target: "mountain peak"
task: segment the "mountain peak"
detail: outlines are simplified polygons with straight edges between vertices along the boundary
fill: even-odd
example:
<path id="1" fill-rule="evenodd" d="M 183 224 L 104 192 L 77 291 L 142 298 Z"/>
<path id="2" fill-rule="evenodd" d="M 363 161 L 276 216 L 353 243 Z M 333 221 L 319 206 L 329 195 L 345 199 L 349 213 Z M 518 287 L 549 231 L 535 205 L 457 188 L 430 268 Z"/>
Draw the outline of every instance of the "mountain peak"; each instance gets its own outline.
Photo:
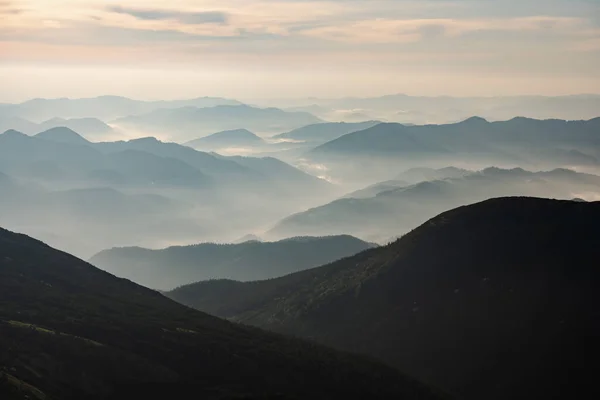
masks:
<path id="1" fill-rule="evenodd" d="M 485 124 L 489 123 L 487 120 L 481 117 L 477 116 L 473 116 L 461 122 L 461 124 Z"/>
<path id="2" fill-rule="evenodd" d="M 162 143 L 160 140 L 155 137 L 151 136 L 147 136 L 149 137 L 144 137 L 140 138 L 132 139 L 127 142 L 131 143 Z"/>
<path id="3" fill-rule="evenodd" d="M 193 147 L 196 146 L 200 147 L 205 146 L 220 146 L 224 147 L 237 146 L 243 146 L 254 145 L 264 143 L 264 140 L 252 132 L 246 129 L 235 129 L 231 130 L 227 130 L 218 132 L 205 137 L 199 138 L 185 143 L 185 145 Z"/>
<path id="4" fill-rule="evenodd" d="M 2 136 L 7 137 L 26 137 L 28 136 L 23 133 L 13 129 L 9 129 L 2 134 Z"/>
<path id="5" fill-rule="evenodd" d="M 66 127 L 55 127 L 39 133 L 34 137 L 38 138 L 61 143 L 72 144 L 90 144 L 90 142 L 74 131 Z"/>

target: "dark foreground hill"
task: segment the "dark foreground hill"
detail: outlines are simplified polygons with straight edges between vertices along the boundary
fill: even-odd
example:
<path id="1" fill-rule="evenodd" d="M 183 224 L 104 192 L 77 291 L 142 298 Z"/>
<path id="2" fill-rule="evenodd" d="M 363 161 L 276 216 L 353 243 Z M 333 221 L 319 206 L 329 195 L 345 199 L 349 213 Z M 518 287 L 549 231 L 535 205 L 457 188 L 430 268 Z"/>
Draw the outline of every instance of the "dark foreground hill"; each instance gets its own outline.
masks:
<path id="1" fill-rule="evenodd" d="M 355 254 L 373 246 L 352 236 L 341 236 L 292 238 L 274 242 L 264 242 L 252 241 L 236 244 L 224 244 L 206 243 L 189 246 L 176 246 L 158 250 L 145 249 L 137 247 L 115 248 L 102 251 L 90 259 L 90 263 L 118 276 L 126 278 L 143 285 L 157 289 L 168 289 L 202 280 L 225 278 L 246 281 L 278 277 L 297 271 L 319 266 Z"/>
<path id="2" fill-rule="evenodd" d="M 212 398 L 291 398 L 361 398 L 436 399 L 427 388 L 398 374 L 395 370 L 364 358 L 334 351 L 321 346 L 234 324 L 179 305 L 158 293 L 103 272 L 82 261 L 28 237 L 0 229 L 0 398 L 59 399 L 92 399 L 115 398 L 131 399 Z"/>
<path id="3" fill-rule="evenodd" d="M 206 311 L 249 324 L 313 339 L 343 349 L 350 349 L 375 356 L 407 372 L 467 399 L 570 399 L 594 387 L 596 381 L 587 379 L 599 354 L 596 338 L 600 335 L 600 314 L 598 310 L 600 275 L 598 260 L 600 253 L 600 202 L 591 203 L 530 198 L 498 198 L 448 211 L 434 218 L 390 245 L 370 250 L 326 266 L 267 281 L 246 283 L 226 281 L 206 282 L 177 289 L 169 294 L 171 298 Z"/>

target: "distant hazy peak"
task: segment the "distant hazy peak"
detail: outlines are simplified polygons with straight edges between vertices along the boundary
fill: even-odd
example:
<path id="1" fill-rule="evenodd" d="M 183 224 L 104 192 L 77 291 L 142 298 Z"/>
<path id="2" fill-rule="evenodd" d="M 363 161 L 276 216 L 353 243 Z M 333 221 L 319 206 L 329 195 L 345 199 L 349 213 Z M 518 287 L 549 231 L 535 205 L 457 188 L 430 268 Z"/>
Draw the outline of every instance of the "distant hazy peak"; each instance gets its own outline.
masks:
<path id="1" fill-rule="evenodd" d="M 158 138 L 151 136 L 147 136 L 149 137 L 143 137 L 129 140 L 128 143 L 164 143 L 157 139 Z"/>
<path id="2" fill-rule="evenodd" d="M 473 116 L 459 123 L 462 124 L 488 124 L 489 122 L 485 119 L 481 117 L 477 116 Z"/>
<path id="3" fill-rule="evenodd" d="M 213 134 L 186 142 L 185 144 L 190 146 L 206 144 L 218 144 L 235 146 L 237 144 L 260 143 L 264 142 L 262 138 L 250 131 L 242 128 L 243 129 L 236 129 L 220 131 Z"/>
<path id="4" fill-rule="evenodd" d="M 91 143 L 76 132 L 66 127 L 55 127 L 39 133 L 34 137 L 62 143 L 77 144 L 87 144 Z"/>
<path id="5" fill-rule="evenodd" d="M 10 130 L 5 131 L 2 135 L 6 137 L 28 137 L 24 133 L 17 131 L 13 129 L 8 129 Z"/>

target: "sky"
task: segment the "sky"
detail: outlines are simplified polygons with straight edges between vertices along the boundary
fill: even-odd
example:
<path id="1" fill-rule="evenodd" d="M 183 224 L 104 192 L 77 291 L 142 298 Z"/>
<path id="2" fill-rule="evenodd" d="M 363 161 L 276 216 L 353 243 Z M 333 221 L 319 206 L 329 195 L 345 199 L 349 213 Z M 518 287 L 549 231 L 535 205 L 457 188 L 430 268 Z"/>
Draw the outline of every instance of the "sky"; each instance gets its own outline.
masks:
<path id="1" fill-rule="evenodd" d="M 121 95 L 144 99 L 167 99 L 203 96 L 218 96 L 246 99 L 369 96 L 397 93 L 417 95 L 489 96 L 529 94 L 554 95 L 600 92 L 600 0 L 169 0 L 0 0 L 0 102 L 15 102 L 37 97 L 85 97 L 107 94 Z"/>

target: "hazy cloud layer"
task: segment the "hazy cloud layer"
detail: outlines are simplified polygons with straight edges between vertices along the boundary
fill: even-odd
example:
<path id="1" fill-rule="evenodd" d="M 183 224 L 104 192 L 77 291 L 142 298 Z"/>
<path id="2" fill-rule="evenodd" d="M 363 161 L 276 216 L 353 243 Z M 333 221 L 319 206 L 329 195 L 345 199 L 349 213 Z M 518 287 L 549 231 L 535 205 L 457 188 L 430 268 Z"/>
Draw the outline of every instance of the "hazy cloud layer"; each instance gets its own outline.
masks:
<path id="1" fill-rule="evenodd" d="M 159 20 L 172 20 L 177 21 L 183 24 L 208 24 L 212 23 L 217 24 L 223 24 L 227 22 L 227 14 L 222 12 L 183 12 L 171 10 L 143 9 L 130 8 L 119 6 L 111 6 L 106 8 L 107 10 L 114 13 L 130 15 L 138 19 L 154 21 Z"/>
<path id="2" fill-rule="evenodd" d="M 370 94 L 390 91 L 429 92 L 420 82 L 432 82 L 441 94 L 463 94 L 453 86 L 457 77 L 465 87 L 468 79 L 489 80 L 487 88 L 480 94 L 494 94 L 507 90 L 507 82 L 533 82 L 529 85 L 514 85 L 514 92 L 538 93 L 540 86 L 548 93 L 600 92 L 600 78 L 593 65 L 600 65 L 600 2 L 579 0 L 513 0 L 493 1 L 457 0 L 337 0 L 173 0 L 166 4 L 158 0 L 118 2 L 91 0 L 24 0 L 18 2 L 0 1 L 0 61 L 7 65 L 65 65 L 82 67 L 92 65 L 148 69 L 178 68 L 203 74 L 226 74 L 228 85 L 250 84 L 249 73 L 256 83 L 270 76 L 277 80 L 286 74 L 283 90 L 309 94 Z M 360 85 L 344 85 L 348 80 L 359 81 L 374 92 L 366 93 Z M 319 93 L 306 85 L 313 77 Z M 327 93 L 317 84 L 328 81 Z M 441 79 L 440 70 L 454 77 Z M 367 77 L 374 71 L 378 76 Z"/>

